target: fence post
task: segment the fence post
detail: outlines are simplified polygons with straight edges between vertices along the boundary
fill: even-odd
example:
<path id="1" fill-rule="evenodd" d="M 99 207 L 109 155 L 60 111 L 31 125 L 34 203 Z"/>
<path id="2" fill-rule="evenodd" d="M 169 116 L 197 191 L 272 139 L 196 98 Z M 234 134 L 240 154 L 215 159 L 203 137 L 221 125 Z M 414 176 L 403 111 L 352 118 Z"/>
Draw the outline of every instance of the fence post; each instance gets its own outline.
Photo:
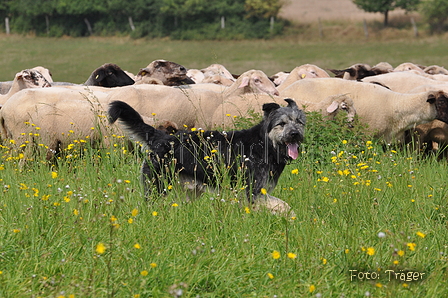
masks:
<path id="1" fill-rule="evenodd" d="M 6 34 L 9 35 L 10 33 L 9 21 L 9 17 L 5 17 L 5 24 Z"/>
<path id="2" fill-rule="evenodd" d="M 418 29 L 416 25 L 416 23 L 413 17 L 411 17 L 411 22 L 413 29 L 414 33 L 414 37 L 418 37 Z"/>
<path id="3" fill-rule="evenodd" d="M 90 23 L 88 19 L 86 18 L 84 18 L 84 22 L 85 22 L 90 35 L 92 35 L 93 31 Z"/>
<path id="4" fill-rule="evenodd" d="M 274 23 L 275 21 L 274 16 L 271 16 L 270 19 L 270 31 L 272 32 L 274 29 Z"/>
<path id="5" fill-rule="evenodd" d="M 320 38 L 323 38 L 323 30 L 320 17 L 318 18 L 318 22 L 319 34 Z"/>
<path id="6" fill-rule="evenodd" d="M 46 28 L 46 32 L 48 37 L 50 34 L 50 27 L 49 18 L 47 14 L 45 14 Z"/>
<path id="7" fill-rule="evenodd" d="M 223 16 L 221 16 L 221 29 L 225 29 L 225 17 Z"/>
<path id="8" fill-rule="evenodd" d="M 135 31 L 135 27 L 133 23 L 132 17 L 130 16 L 129 15 L 128 20 L 129 24 L 132 31 Z"/>
<path id="9" fill-rule="evenodd" d="M 367 24 L 366 20 L 364 19 L 363 21 L 363 25 L 365 37 L 367 40 L 369 36 Z"/>

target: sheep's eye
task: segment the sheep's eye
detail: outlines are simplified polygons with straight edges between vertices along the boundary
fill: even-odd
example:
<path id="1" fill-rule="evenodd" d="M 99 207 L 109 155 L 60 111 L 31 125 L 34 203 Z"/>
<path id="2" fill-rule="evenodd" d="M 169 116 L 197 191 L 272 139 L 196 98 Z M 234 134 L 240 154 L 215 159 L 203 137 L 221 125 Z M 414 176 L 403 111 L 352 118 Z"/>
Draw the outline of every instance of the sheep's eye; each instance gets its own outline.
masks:
<path id="1" fill-rule="evenodd" d="M 260 79 L 256 78 L 257 79 L 254 79 L 255 84 L 256 83 L 260 83 L 261 82 Z"/>

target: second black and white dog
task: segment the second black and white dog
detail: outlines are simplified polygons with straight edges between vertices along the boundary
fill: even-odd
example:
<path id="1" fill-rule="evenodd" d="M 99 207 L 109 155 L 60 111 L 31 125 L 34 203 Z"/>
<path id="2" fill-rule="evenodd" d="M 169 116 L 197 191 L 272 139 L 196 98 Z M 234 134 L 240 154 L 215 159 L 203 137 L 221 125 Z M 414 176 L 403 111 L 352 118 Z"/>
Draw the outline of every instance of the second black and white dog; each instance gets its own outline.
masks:
<path id="1" fill-rule="evenodd" d="M 110 104 L 109 112 L 109 119 L 112 124 L 118 120 L 134 140 L 143 143 L 148 150 L 148 157 L 142 166 L 143 180 L 147 192 L 153 184 L 163 193 L 163 179 L 177 174 L 180 181 L 190 193 L 197 196 L 207 189 L 220 187 L 217 177 L 217 168 L 228 170 L 232 178 L 243 177 L 246 189 L 247 198 L 255 207 L 264 206 L 276 213 L 287 213 L 291 210 L 287 203 L 266 193 L 275 187 L 282 172 L 289 161 L 298 157 L 299 147 L 304 137 L 305 115 L 292 99 L 285 99 L 287 106 L 283 107 L 275 103 L 268 103 L 263 105 L 264 118 L 260 123 L 249 129 L 225 132 L 217 131 L 191 131 L 177 132 L 171 135 L 157 129 L 145 123 L 139 113 L 126 103 L 121 101 L 115 101 Z M 170 171 L 170 175 L 165 174 Z"/>

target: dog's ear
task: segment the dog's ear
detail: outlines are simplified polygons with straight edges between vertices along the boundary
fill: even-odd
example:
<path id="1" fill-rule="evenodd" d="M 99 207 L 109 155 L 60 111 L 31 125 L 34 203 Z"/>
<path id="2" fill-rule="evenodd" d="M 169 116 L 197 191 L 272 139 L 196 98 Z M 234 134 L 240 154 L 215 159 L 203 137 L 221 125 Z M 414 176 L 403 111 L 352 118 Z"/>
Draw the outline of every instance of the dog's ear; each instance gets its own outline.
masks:
<path id="1" fill-rule="evenodd" d="M 298 110 L 298 107 L 296 103 L 293 99 L 289 98 L 285 98 L 284 100 L 288 103 L 288 107 L 290 108 L 294 108 L 292 109 L 297 108 Z"/>
<path id="2" fill-rule="evenodd" d="M 276 103 L 265 103 L 267 104 L 263 104 L 262 109 L 264 112 L 264 117 L 266 118 L 271 112 L 280 108 L 280 107 L 281 106 Z"/>

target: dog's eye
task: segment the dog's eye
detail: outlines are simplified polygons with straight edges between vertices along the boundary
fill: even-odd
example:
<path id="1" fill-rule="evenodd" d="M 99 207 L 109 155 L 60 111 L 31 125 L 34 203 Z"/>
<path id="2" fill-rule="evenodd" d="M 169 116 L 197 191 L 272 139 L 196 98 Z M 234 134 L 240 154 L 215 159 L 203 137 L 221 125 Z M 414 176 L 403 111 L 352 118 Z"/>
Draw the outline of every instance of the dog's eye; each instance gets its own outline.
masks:
<path id="1" fill-rule="evenodd" d="M 286 124 L 286 122 L 280 122 L 278 125 L 282 127 L 284 127 Z"/>

